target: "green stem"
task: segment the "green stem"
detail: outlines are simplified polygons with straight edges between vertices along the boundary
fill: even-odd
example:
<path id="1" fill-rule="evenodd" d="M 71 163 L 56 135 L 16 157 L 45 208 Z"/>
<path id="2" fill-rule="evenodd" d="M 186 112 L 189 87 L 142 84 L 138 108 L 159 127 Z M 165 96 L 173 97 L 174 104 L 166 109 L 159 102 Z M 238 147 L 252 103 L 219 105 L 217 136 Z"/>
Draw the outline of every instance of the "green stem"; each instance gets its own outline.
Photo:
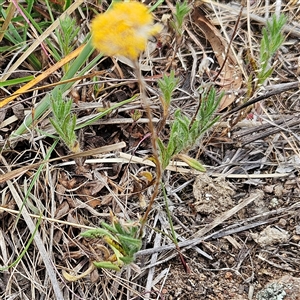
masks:
<path id="1" fill-rule="evenodd" d="M 178 242 L 174 228 L 173 223 L 171 216 L 170 210 L 169 209 L 168 200 L 164 183 L 162 182 L 161 181 L 161 185 L 164 198 L 166 210 L 167 215 L 171 231 L 172 236 L 172 240 L 175 245 L 178 246 Z"/>

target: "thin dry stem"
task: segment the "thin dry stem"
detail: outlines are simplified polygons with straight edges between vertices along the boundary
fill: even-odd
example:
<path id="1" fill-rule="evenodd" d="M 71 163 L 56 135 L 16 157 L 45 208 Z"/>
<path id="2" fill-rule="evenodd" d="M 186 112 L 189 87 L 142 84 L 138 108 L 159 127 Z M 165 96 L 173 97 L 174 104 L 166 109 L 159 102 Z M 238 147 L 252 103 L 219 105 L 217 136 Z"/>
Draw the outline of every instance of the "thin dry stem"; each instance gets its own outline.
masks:
<path id="1" fill-rule="evenodd" d="M 135 66 L 136 74 L 138 81 L 140 89 L 141 100 L 149 120 L 149 130 L 151 134 L 151 142 L 152 146 L 153 156 L 156 166 L 156 176 L 154 186 L 154 190 L 152 194 L 151 198 L 146 211 L 144 215 L 141 220 L 141 224 L 140 237 L 143 233 L 143 229 L 148 218 L 148 216 L 152 208 L 154 202 L 158 193 L 162 175 L 162 168 L 157 147 L 157 133 L 156 129 L 152 120 L 152 112 L 150 106 L 148 102 L 148 98 L 146 92 L 146 88 L 144 79 L 141 73 L 141 71 L 137 61 L 134 62 Z"/>

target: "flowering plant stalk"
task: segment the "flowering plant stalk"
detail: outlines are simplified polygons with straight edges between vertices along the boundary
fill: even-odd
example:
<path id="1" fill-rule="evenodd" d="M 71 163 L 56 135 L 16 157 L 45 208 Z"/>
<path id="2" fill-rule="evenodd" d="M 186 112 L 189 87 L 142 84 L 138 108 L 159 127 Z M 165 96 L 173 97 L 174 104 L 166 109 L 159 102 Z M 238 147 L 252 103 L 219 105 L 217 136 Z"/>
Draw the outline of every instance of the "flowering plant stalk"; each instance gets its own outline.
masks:
<path id="1" fill-rule="evenodd" d="M 131 60 L 133 63 L 140 90 L 140 94 L 141 100 L 149 121 L 149 130 L 151 133 L 151 140 L 153 151 L 153 157 L 156 164 L 156 177 L 154 185 L 154 191 L 152 195 L 147 209 L 141 221 L 141 227 L 139 231 L 130 238 L 140 238 L 149 213 L 158 193 L 161 180 L 162 169 L 157 146 L 157 134 L 152 121 L 152 115 L 146 92 L 145 82 L 139 66 L 138 59 L 140 53 L 146 49 L 148 39 L 152 36 L 157 34 L 161 29 L 161 24 L 153 24 L 153 18 L 147 7 L 143 4 L 138 2 L 118 2 L 113 4 L 111 8 L 104 13 L 97 16 L 92 22 L 91 26 L 92 38 L 92 42 L 95 48 L 105 55 L 110 56 L 123 56 Z"/>
<path id="2" fill-rule="evenodd" d="M 98 15 L 93 21 L 91 26 L 92 34 L 92 40 L 95 47 L 105 55 L 112 56 L 124 56 L 132 61 L 134 66 L 140 89 L 141 100 L 147 115 L 149 122 L 149 130 L 151 133 L 151 140 L 153 152 L 153 156 L 156 166 L 156 179 L 154 185 L 154 191 L 147 209 L 141 221 L 141 225 L 140 235 L 141 235 L 149 213 L 157 195 L 158 194 L 162 171 L 156 142 L 158 138 L 155 128 L 152 121 L 152 115 L 146 92 L 145 83 L 140 70 L 138 60 L 140 53 L 146 49 L 148 39 L 159 32 L 161 29 L 161 24 L 153 24 L 153 19 L 148 9 L 144 4 L 137 2 L 118 2 L 113 5 L 112 8 L 103 14 Z"/>
<path id="3" fill-rule="evenodd" d="M 146 49 L 148 39 L 159 32 L 162 27 L 158 24 L 153 24 L 153 19 L 147 7 L 141 3 L 135 2 L 116 2 L 104 13 L 99 15 L 93 20 L 91 25 L 92 37 L 92 43 L 103 55 L 112 56 L 123 56 L 132 61 L 140 89 L 140 97 L 148 118 L 148 125 L 151 136 L 152 152 L 152 159 L 156 166 L 156 176 L 153 184 L 154 188 L 152 195 L 145 213 L 140 221 L 141 226 L 138 231 L 136 230 L 130 234 L 130 239 L 125 240 L 135 250 L 127 256 L 132 258 L 123 260 L 124 264 L 129 263 L 133 260 L 133 256 L 139 247 L 133 247 L 135 245 L 141 245 L 138 242 L 141 238 L 149 214 L 160 189 L 162 174 L 164 170 L 172 158 L 176 157 L 186 162 L 191 166 L 201 171 L 205 171 L 204 167 L 197 161 L 186 155 L 179 153 L 194 145 L 207 129 L 211 127 L 217 119 L 212 117 L 217 107 L 221 96 L 217 98 L 214 89 L 213 89 L 199 101 L 199 107 L 194 117 L 191 121 L 179 111 L 176 112 L 174 121 L 171 126 L 171 133 L 170 140 L 166 146 L 159 138 L 155 127 L 152 121 L 152 113 L 146 92 L 146 85 L 139 66 L 138 59 L 140 53 Z M 168 116 L 173 93 L 178 83 L 178 79 L 175 78 L 175 72 L 171 71 L 170 76 L 164 75 L 162 79 L 157 82 L 162 92 L 161 101 L 163 108 L 162 124 L 165 124 Z M 176 12 L 175 17 L 177 27 L 183 27 L 184 17 L 188 14 L 189 9 L 186 1 L 185 3 L 176 6 Z M 94 265 L 101 267 L 108 267 L 107 262 L 101 262 Z M 113 222 L 112 227 L 106 226 L 112 233 L 114 227 Z M 99 234 L 106 237 L 102 228 L 99 232 Z M 182 28 L 177 28 L 179 33 L 182 33 Z M 115 263 L 109 266 L 115 268 Z M 174 230 L 172 233 L 175 238 Z M 171 226 L 171 219 L 169 218 Z"/>

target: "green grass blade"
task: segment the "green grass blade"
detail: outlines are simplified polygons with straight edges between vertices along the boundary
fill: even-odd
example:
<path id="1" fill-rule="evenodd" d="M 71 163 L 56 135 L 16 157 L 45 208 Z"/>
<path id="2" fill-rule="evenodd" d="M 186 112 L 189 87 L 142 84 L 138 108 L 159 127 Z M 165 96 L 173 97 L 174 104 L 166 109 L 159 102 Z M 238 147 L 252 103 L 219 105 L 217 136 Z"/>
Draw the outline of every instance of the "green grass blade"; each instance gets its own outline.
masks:
<path id="1" fill-rule="evenodd" d="M 20 262 L 23 257 L 27 252 L 34 239 L 36 233 L 41 223 L 42 218 L 39 218 L 34 231 L 27 243 L 26 245 L 19 256 L 18 256 L 16 260 L 6 267 L 0 268 L 0 271 L 5 271 L 15 266 Z"/>
<path id="2" fill-rule="evenodd" d="M 64 93 L 70 89 L 74 83 L 74 82 L 63 84 L 54 88 L 51 93 L 46 95 L 41 101 L 35 110 L 34 119 L 36 121 L 49 109 L 50 105 L 50 99 L 51 97 L 55 98 L 58 94 L 60 92 Z M 72 63 L 67 73 L 63 76 L 62 80 L 72 79 L 92 53 L 94 50 L 90 40 L 89 40 L 77 58 Z M 31 114 L 24 121 L 18 129 L 12 134 L 10 138 L 17 137 L 21 135 L 30 128 L 33 122 Z M 88 66 L 78 73 L 79 76 L 83 74 L 93 67 L 96 63 L 102 56 L 97 56 L 92 62 L 88 64 Z"/>
<path id="3" fill-rule="evenodd" d="M 32 74 L 31 76 L 27 76 L 20 78 L 13 79 L 9 80 L 7 80 L 4 82 L 0 82 L 0 87 L 10 86 L 26 82 L 28 82 L 34 79 L 34 77 Z"/>

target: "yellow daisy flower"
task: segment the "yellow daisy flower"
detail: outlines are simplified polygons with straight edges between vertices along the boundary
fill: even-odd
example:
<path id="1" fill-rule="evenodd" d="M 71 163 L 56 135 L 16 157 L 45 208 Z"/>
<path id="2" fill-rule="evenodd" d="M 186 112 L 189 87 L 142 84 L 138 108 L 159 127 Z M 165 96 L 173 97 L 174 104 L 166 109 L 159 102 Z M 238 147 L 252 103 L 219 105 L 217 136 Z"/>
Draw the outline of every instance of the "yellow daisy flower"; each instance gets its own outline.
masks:
<path id="1" fill-rule="evenodd" d="M 120 2 L 113 5 L 113 7 L 104 13 L 97 16 L 91 23 L 92 40 L 94 46 L 105 55 L 110 56 L 119 55 L 124 56 L 132 60 L 137 59 L 140 53 L 146 49 L 147 41 L 151 36 L 157 34 L 161 29 L 161 25 L 159 24 L 154 25 L 152 16 L 148 9 L 144 4 L 137 2 Z"/>

